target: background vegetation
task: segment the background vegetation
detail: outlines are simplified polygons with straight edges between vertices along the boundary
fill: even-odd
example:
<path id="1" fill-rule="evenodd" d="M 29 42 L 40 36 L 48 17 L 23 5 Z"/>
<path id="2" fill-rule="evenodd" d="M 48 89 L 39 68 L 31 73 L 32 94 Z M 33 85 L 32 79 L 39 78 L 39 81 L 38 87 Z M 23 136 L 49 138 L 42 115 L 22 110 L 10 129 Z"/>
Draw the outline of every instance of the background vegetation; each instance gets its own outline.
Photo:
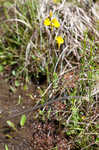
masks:
<path id="1" fill-rule="evenodd" d="M 51 148 L 47 145 L 48 149 L 54 150 L 69 149 L 94 150 L 98 150 L 99 144 L 99 104 L 98 100 L 99 86 L 99 66 L 98 68 L 99 60 L 99 24 L 98 11 L 93 7 L 99 3 L 93 4 L 90 0 L 88 4 L 81 2 L 74 1 L 72 2 L 56 0 L 50 1 L 31 0 L 23 1 L 18 0 L 14 1 L 10 1 L 1 0 L 0 3 L 0 11 L 0 74 L 10 85 L 10 91 L 15 92 L 17 88 L 22 88 L 27 90 L 30 85 L 37 85 L 39 93 L 39 99 L 36 103 L 42 104 L 46 104 L 48 99 L 56 98 L 56 103 L 50 107 L 45 107 L 41 109 L 34 114 L 34 118 L 44 121 L 44 125 L 48 121 L 56 120 L 59 124 L 59 132 L 62 131 L 62 135 L 65 136 L 68 141 L 65 148 L 58 145 L 57 144 Z M 57 98 L 63 97 L 66 96 L 70 96 L 68 100 L 64 101 L 57 102 Z M 25 122 L 21 120 L 21 124 L 23 127 Z M 5 149 L 7 150 L 8 146 L 5 144 Z M 12 123 L 9 127 L 13 128 Z M 36 147 L 38 150 L 40 147 Z M 40 141 L 40 146 L 42 145 Z"/>

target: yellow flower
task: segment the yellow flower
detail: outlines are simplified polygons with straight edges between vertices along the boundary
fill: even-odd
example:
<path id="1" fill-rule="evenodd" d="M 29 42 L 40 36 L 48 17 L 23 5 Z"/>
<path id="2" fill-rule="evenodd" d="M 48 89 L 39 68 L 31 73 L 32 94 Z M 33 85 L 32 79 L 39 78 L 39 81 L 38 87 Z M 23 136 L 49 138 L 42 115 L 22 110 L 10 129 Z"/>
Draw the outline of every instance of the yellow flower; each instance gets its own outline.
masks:
<path id="1" fill-rule="evenodd" d="M 82 120 L 85 120 L 87 118 L 84 116 L 82 116 Z"/>
<path id="2" fill-rule="evenodd" d="M 49 18 L 46 18 L 44 21 L 44 25 L 46 26 L 50 26 L 51 24 L 51 22 Z"/>
<path id="3" fill-rule="evenodd" d="M 59 21 L 55 18 L 53 20 L 52 18 L 51 25 L 57 28 L 61 27 L 60 26 L 60 25 Z"/>
<path id="4" fill-rule="evenodd" d="M 53 0 L 54 3 L 57 3 L 57 0 Z"/>
<path id="5" fill-rule="evenodd" d="M 62 0 L 53 0 L 54 3 L 58 3 Z"/>
<path id="6" fill-rule="evenodd" d="M 64 41 L 62 37 L 61 36 L 57 36 L 56 39 L 57 45 L 58 43 L 58 48 L 60 48 L 60 45 L 64 43 Z"/>

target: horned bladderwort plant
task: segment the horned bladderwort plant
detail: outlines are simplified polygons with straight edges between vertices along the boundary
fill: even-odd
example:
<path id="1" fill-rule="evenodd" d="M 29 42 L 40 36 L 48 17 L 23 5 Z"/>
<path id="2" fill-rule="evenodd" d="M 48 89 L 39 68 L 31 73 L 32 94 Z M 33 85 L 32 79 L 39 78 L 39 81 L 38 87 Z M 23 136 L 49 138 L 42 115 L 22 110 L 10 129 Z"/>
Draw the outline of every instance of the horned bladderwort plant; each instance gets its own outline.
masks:
<path id="1" fill-rule="evenodd" d="M 46 65 L 47 79 L 48 83 L 52 82 L 51 81 L 51 78 L 53 78 L 53 73 L 56 63 L 58 59 L 57 51 L 60 51 L 61 46 L 64 42 L 64 40 L 62 36 L 58 33 L 58 30 L 62 30 L 60 29 L 59 29 L 61 25 L 59 21 L 55 16 L 51 10 L 50 11 L 48 17 L 47 16 L 44 20 L 44 26 L 45 26 L 47 30 L 45 31 L 49 30 L 50 35 L 51 39 L 52 42 L 50 42 L 48 41 L 48 46 L 46 47 L 50 47 L 49 48 L 48 52 L 49 50 L 48 59 L 48 60 L 46 64 L 48 65 Z M 47 37 L 49 40 L 49 35 L 47 35 Z M 56 44 L 58 45 L 58 50 L 57 48 Z M 52 44 L 53 42 L 54 40 L 54 44 Z M 50 68 L 49 66 L 50 63 Z"/>
<path id="2" fill-rule="evenodd" d="M 53 17 L 53 15 L 52 11 L 50 11 L 49 16 L 50 17 L 47 17 L 44 21 L 44 25 L 46 26 L 50 26 L 48 27 L 52 29 L 51 30 L 53 33 L 53 28 L 59 28 L 60 26 L 60 24 L 57 18 Z M 60 49 L 60 45 L 64 43 L 64 41 L 61 35 L 59 35 L 55 37 L 56 41 L 58 45 L 58 49 Z"/>
<path id="3" fill-rule="evenodd" d="M 44 21 L 44 25 L 46 26 L 50 26 L 53 32 L 53 27 L 58 28 L 60 27 L 60 24 L 58 20 L 56 20 L 58 19 L 54 17 L 55 18 L 51 18 L 53 17 L 53 13 L 51 10 L 49 13 L 49 17 L 47 17 Z"/>

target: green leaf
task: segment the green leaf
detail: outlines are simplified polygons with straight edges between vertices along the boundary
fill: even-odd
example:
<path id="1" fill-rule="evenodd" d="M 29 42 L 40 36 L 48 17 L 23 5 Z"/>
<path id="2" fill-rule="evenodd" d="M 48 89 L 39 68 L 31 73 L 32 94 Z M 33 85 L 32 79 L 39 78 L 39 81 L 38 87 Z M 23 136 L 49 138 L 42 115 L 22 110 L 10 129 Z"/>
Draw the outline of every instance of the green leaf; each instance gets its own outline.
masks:
<path id="1" fill-rule="evenodd" d="M 27 89 L 28 91 L 28 86 L 25 84 L 23 88 L 25 92 Z"/>
<path id="2" fill-rule="evenodd" d="M 8 150 L 8 146 L 9 145 L 5 144 L 5 150 Z"/>
<path id="3" fill-rule="evenodd" d="M 0 72 L 3 72 L 4 68 L 1 64 L 0 67 Z"/>
<path id="4" fill-rule="evenodd" d="M 53 88 L 57 88 L 58 86 L 57 82 L 58 80 L 58 76 L 56 72 L 54 72 L 53 75 Z"/>
<path id="5" fill-rule="evenodd" d="M 22 101 L 22 98 L 20 94 L 18 100 L 18 105 L 20 105 Z"/>
<path id="6" fill-rule="evenodd" d="M 17 130 L 14 124 L 14 123 L 9 120 L 7 120 L 7 123 L 9 127 L 13 128 L 13 130 Z"/>
<path id="7" fill-rule="evenodd" d="M 5 4 L 3 5 L 7 8 L 10 8 L 12 5 L 13 4 L 7 1 L 3 3 Z"/>
<path id="8" fill-rule="evenodd" d="M 20 86 L 20 83 L 17 79 L 15 82 L 15 86 L 18 87 Z"/>
<path id="9" fill-rule="evenodd" d="M 96 128 L 99 129 L 99 125 L 97 123 Z"/>
<path id="10" fill-rule="evenodd" d="M 10 89 L 14 94 L 16 90 L 14 87 L 10 86 Z"/>
<path id="11" fill-rule="evenodd" d="M 27 118 L 26 119 L 26 115 L 22 115 L 21 118 L 20 122 L 20 126 L 23 127 L 25 123 Z"/>
<path id="12" fill-rule="evenodd" d="M 14 69 L 12 72 L 13 77 L 14 76 L 16 76 L 16 71 Z"/>
<path id="13" fill-rule="evenodd" d="M 97 144 L 99 141 L 99 137 L 97 137 L 96 140 Z"/>

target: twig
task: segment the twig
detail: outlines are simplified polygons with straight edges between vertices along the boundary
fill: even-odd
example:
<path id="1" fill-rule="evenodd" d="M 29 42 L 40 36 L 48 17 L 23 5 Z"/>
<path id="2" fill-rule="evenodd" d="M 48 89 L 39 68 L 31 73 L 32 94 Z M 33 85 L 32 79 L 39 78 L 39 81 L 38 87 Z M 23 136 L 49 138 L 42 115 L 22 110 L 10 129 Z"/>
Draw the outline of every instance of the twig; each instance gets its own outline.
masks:
<path id="1" fill-rule="evenodd" d="M 78 99 L 83 97 L 77 96 L 63 96 L 65 97 L 61 97 L 56 99 L 52 98 L 53 99 L 49 99 L 47 100 L 49 101 L 44 104 L 38 104 L 37 106 L 37 103 L 34 107 L 30 108 L 29 108 L 18 113 L 13 115 L 14 116 L 10 116 L 6 119 L 0 121 L 3 122 L 4 122 L 10 119 L 14 118 L 23 114 L 28 113 L 33 111 L 37 111 L 35 110 L 40 109 L 48 105 L 50 105 L 54 103 L 55 102 L 61 101 L 68 100 L 72 98 Z"/>

